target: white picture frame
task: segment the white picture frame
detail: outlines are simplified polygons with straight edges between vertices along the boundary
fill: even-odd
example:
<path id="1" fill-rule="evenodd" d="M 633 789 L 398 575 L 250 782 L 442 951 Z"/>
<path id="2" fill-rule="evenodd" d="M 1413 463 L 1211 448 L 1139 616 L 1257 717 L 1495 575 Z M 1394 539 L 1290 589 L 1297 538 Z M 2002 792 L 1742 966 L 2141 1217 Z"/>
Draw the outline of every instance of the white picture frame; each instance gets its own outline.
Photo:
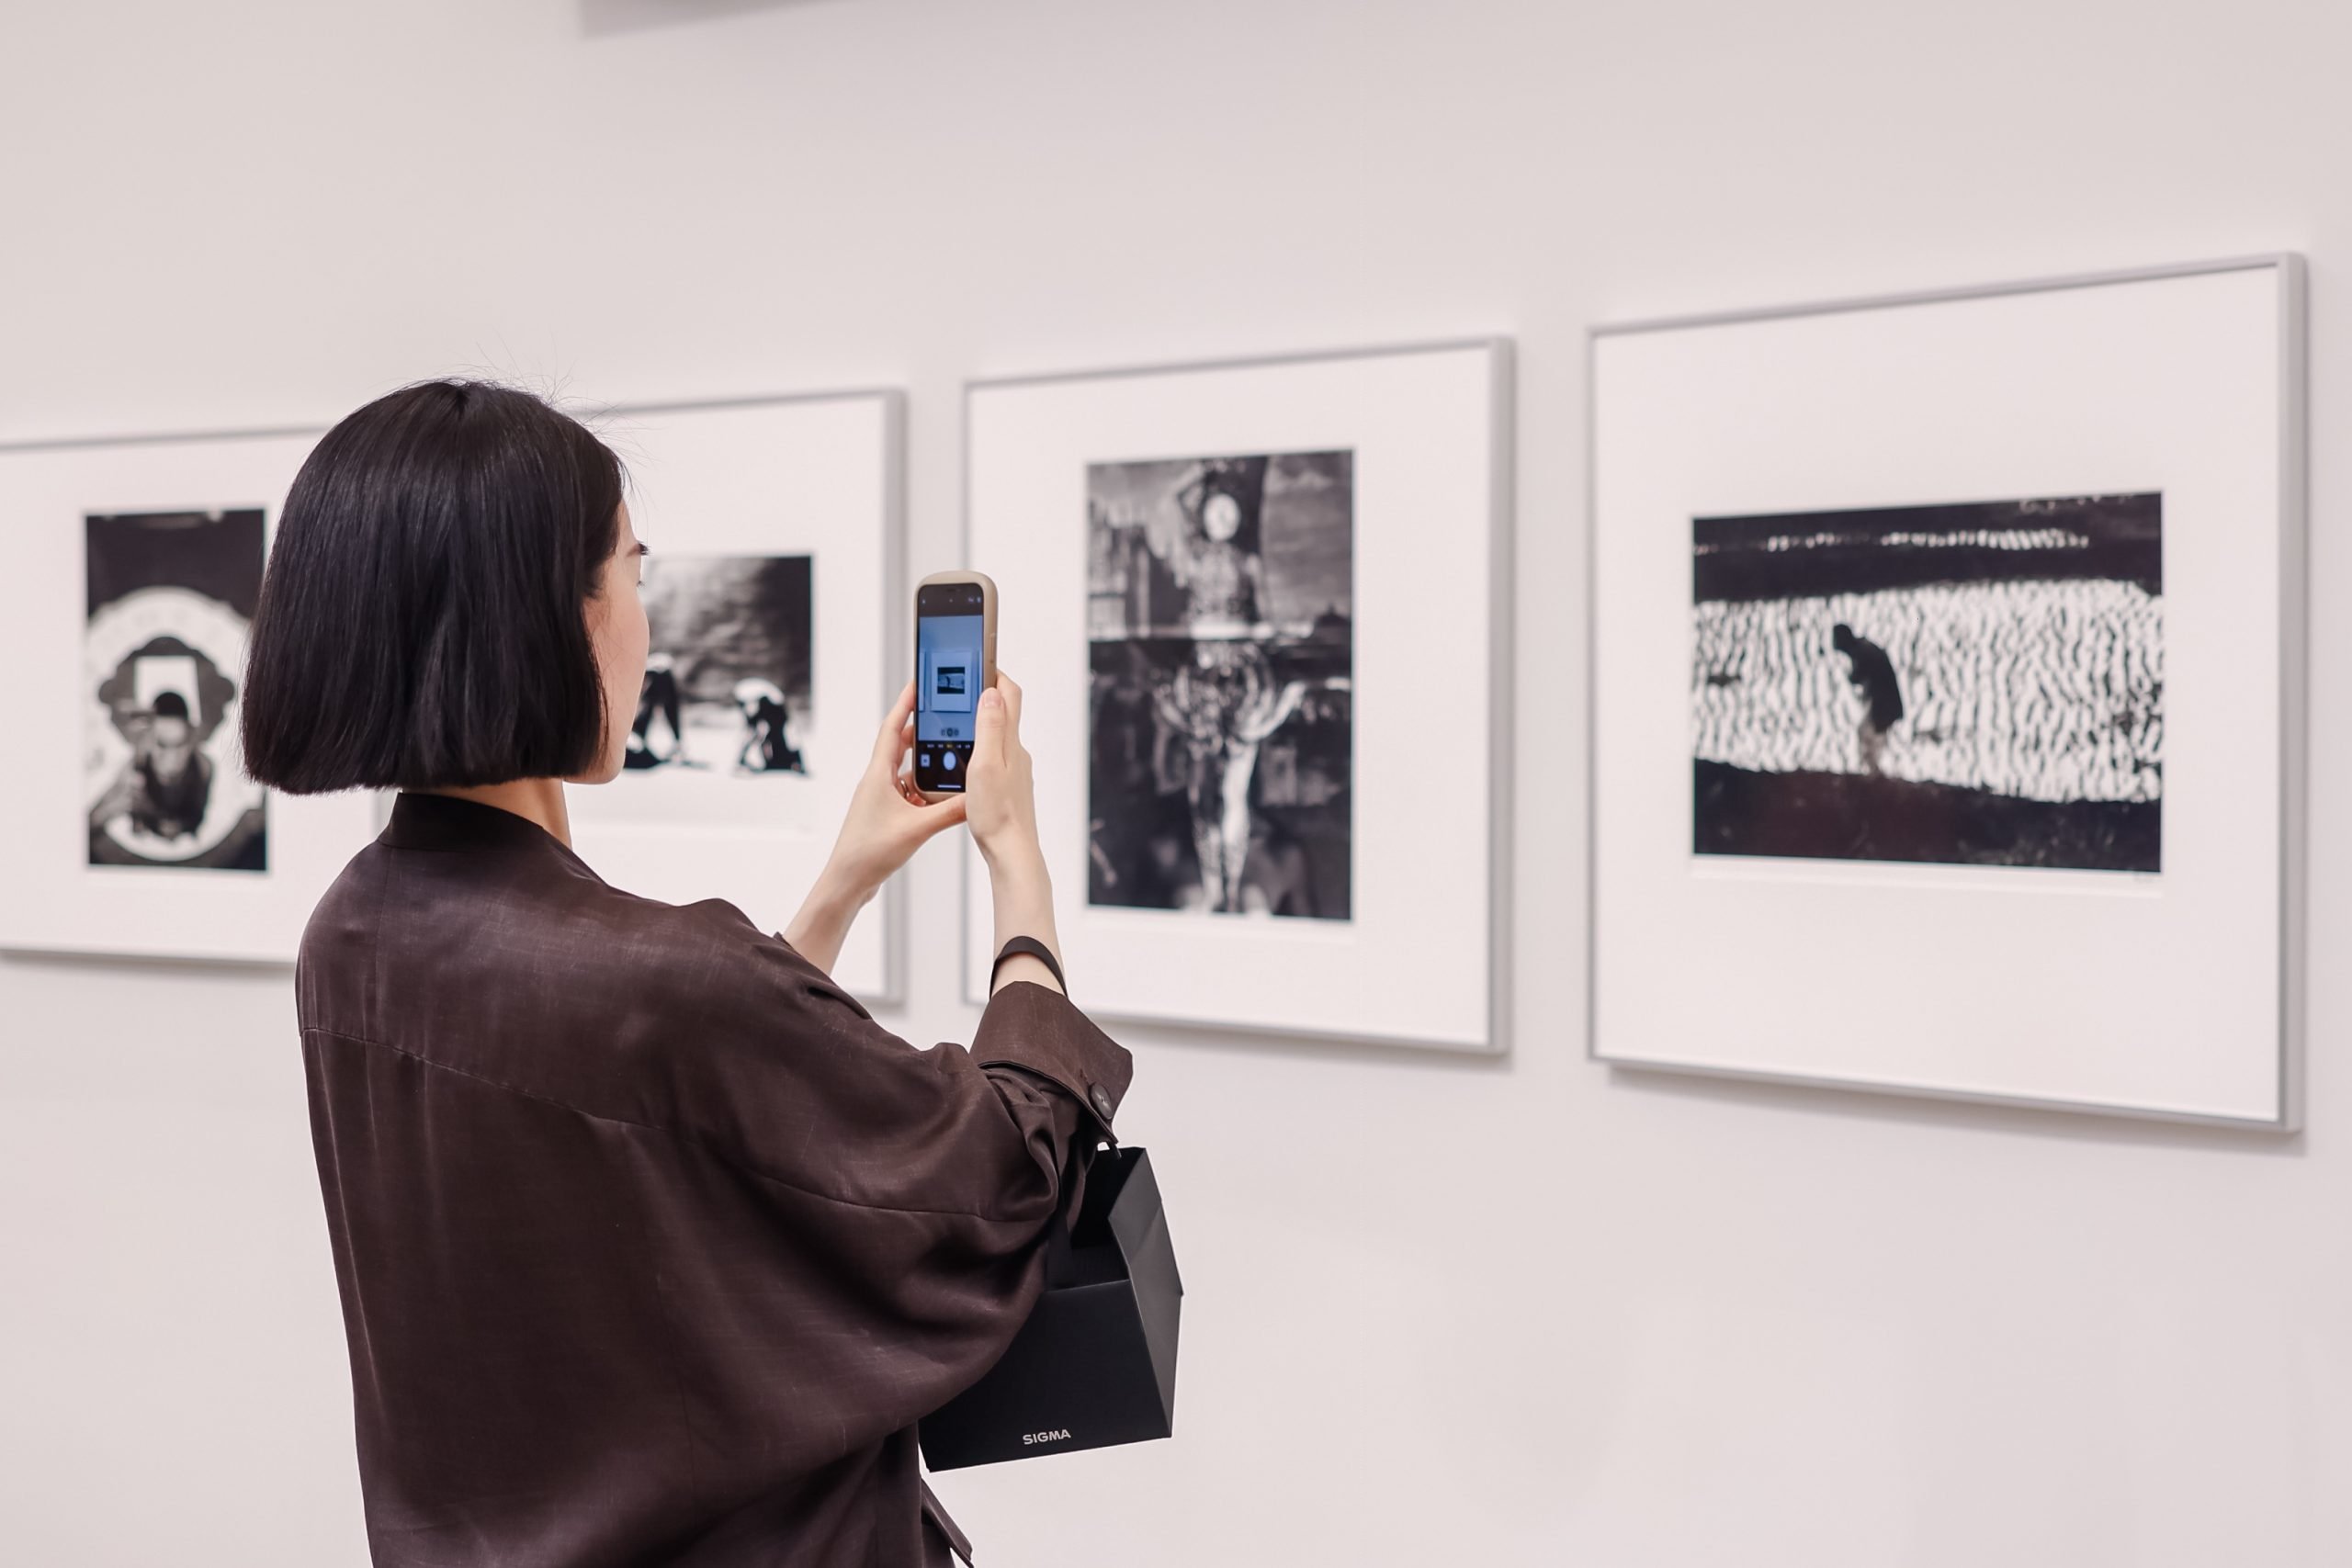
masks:
<path id="1" fill-rule="evenodd" d="M 1025 690 L 1023 730 L 1036 767 L 1036 800 L 1073 992 L 1098 1016 L 1184 1029 L 1354 1041 L 1457 1052 L 1503 1051 L 1508 863 L 1510 344 L 1495 339 L 1388 350 L 977 381 L 966 392 L 966 559 L 1001 586 L 1000 663 Z M 1336 828 L 1322 845 L 1324 892 L 1310 917 L 1263 912 L 1272 896 L 1240 885 L 1259 861 L 1244 861 L 1224 909 L 1208 903 L 1210 850 L 1194 854 L 1185 907 L 1116 907 L 1092 879 L 1106 863 L 1090 774 L 1096 660 L 1103 644 L 1149 639 L 1102 627 L 1091 542 L 1114 525 L 1161 539 L 1172 507 L 1164 473 L 1180 464 L 1261 472 L 1269 490 L 1347 483 L 1347 670 L 1317 689 L 1347 692 L 1346 905 L 1329 895 Z M 982 1001 L 991 967 L 992 915 L 985 869 L 967 850 L 966 996 Z M 1254 556 L 1260 626 L 1294 616 L 1264 647 L 1304 640 L 1304 592 L 1279 612 L 1281 570 Z M 1199 590 L 1185 590 L 1193 641 L 1172 638 L 1171 668 L 1213 656 Z M 1101 487 L 1114 468 L 1144 487 L 1130 516 L 1105 522 Z M 1149 741 L 1158 769 L 1170 738 L 1164 727 Z M 1267 691 L 1312 685 L 1273 675 Z M 1264 773 L 1252 812 L 1266 819 Z"/>
<path id="2" fill-rule="evenodd" d="M 218 831 L 210 820 L 154 844 L 160 859 L 147 863 L 96 863 L 101 836 L 90 815 L 105 794 L 93 782 L 119 773 L 128 753 L 107 735 L 107 671 L 142 662 L 133 650 L 168 634 L 193 647 L 135 672 L 120 696 L 133 708 L 192 680 L 198 661 L 210 666 L 205 680 L 242 688 L 244 607 L 231 611 L 210 593 L 151 583 L 144 602 L 130 593 L 93 607 L 94 528 L 109 519 L 261 516 L 261 539 L 244 550 L 266 549 L 294 477 L 320 434 L 317 429 L 282 429 L 28 443 L 0 447 L 0 517 L 21 592 L 0 626 L 0 663 L 15 673 L 11 734 L 24 748 L 0 773 L 0 813 L 11 826 L 0 843 L 0 951 L 244 963 L 291 964 L 311 910 L 343 866 L 375 834 L 378 801 L 368 791 L 305 798 L 263 791 L 243 777 L 233 712 L 194 700 L 212 806 L 232 792 L 258 806 L 259 848 L 240 868 L 169 861 Z"/>
<path id="3" fill-rule="evenodd" d="M 1600 328 L 1591 334 L 1591 1057 L 1616 1066 L 2283 1130 L 2300 1125 L 2303 784 L 2303 283 L 2299 257 L 2265 257 Z M 2160 852 L 2133 869 L 2083 869 L 2083 863 L 1933 863 L 1711 853 L 1703 796 L 1705 682 L 1746 681 L 1746 668 L 1701 671 L 1707 522 L 2034 498 L 2161 496 L 2161 657 Z M 1859 660 L 1852 674 L 1866 733 L 1874 726 Z M 1843 537 L 1793 528 L 1773 548 Z M 1834 663 L 1813 689 L 1845 690 Z"/>
<path id="4" fill-rule="evenodd" d="M 568 793 L 576 849 L 616 887 L 670 903 L 724 897 L 764 931 L 783 932 L 825 863 L 892 696 L 901 589 L 903 398 L 888 389 L 735 400 L 609 405 L 588 418 L 628 466 L 631 520 L 651 552 L 646 562 L 649 610 L 660 652 L 660 588 L 664 564 L 759 558 L 810 559 L 809 720 L 796 713 L 789 738 L 805 773 L 738 775 L 730 739 L 690 770 L 656 767 Z M 900 998 L 900 909 L 895 886 L 888 886 L 854 926 L 831 973 L 838 983 L 861 998 L 888 1004 Z"/>

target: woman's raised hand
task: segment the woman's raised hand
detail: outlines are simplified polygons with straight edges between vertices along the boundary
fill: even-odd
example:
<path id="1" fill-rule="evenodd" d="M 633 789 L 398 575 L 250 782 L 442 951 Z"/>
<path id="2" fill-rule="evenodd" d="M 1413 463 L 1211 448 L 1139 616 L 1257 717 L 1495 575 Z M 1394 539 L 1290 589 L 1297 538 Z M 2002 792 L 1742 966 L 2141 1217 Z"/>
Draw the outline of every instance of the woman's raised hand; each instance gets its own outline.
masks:
<path id="1" fill-rule="evenodd" d="M 975 842 L 993 871 L 1018 861 L 1042 860 L 1035 819 L 1032 761 L 1019 736 L 1023 694 L 1020 686 L 1000 670 L 995 683 L 982 693 L 978 703 L 974 747 L 967 774 L 967 815 Z"/>
<path id="2" fill-rule="evenodd" d="M 913 741 L 914 685 L 910 682 L 884 723 L 828 864 L 786 938 L 817 966 L 831 971 L 856 913 L 925 840 L 945 829 L 967 820 L 989 871 L 999 946 L 1012 935 L 1027 935 L 1058 951 L 1050 883 L 1037 833 L 1031 759 L 1020 739 L 1021 688 L 1000 671 L 995 684 L 981 694 L 965 793 L 934 803 L 925 801 L 903 768 Z M 1000 967 L 999 986 L 1023 979 L 1059 988 L 1049 969 L 1025 953 Z"/>
<path id="3" fill-rule="evenodd" d="M 1060 956 L 1051 885 L 1037 832 L 1031 758 L 1020 738 L 1022 689 L 1000 670 L 995 684 L 981 694 L 967 783 L 967 816 L 973 837 L 989 866 L 997 949 L 1015 935 L 1035 939 Z M 1033 955 L 1019 953 L 997 967 L 995 989 L 1023 980 L 1057 990 L 1062 988 L 1053 971 Z"/>
<path id="4" fill-rule="evenodd" d="M 830 973 L 854 917 L 926 840 L 966 818 L 966 800 L 957 795 L 934 803 L 924 800 L 902 768 L 913 740 L 915 685 L 910 681 L 882 724 L 828 863 L 785 936 L 805 957 Z"/>
<path id="5" fill-rule="evenodd" d="M 931 837 L 966 819 L 965 800 L 956 796 L 934 802 L 924 800 L 904 766 L 914 738 L 915 684 L 909 681 L 878 730 L 869 760 L 857 785 L 832 858 L 869 897 Z"/>

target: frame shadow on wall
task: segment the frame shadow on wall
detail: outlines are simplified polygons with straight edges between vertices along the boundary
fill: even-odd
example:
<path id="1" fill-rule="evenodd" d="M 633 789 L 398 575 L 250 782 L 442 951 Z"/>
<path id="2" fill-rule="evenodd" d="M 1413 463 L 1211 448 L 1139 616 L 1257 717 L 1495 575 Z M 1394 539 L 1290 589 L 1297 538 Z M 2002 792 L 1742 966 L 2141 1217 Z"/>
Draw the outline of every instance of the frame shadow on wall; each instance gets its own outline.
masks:
<path id="1" fill-rule="evenodd" d="M 819 5 L 842 5 L 845 0 L 578 0 L 582 33 L 589 37 L 652 29 L 668 26 L 718 19 L 770 9 L 811 8 Z"/>
<path id="2" fill-rule="evenodd" d="M 1928 1127 L 1981 1135 L 2137 1147 L 2196 1148 L 2213 1153 L 2301 1160 L 2308 1156 L 2308 1127 L 2285 1132 L 2258 1125 L 2144 1117 L 2067 1105 L 2028 1103 L 1886 1091 L 1877 1088 L 1823 1082 L 1804 1082 L 1611 1061 L 1608 1076 L 1611 1091 L 1820 1118 Z"/>

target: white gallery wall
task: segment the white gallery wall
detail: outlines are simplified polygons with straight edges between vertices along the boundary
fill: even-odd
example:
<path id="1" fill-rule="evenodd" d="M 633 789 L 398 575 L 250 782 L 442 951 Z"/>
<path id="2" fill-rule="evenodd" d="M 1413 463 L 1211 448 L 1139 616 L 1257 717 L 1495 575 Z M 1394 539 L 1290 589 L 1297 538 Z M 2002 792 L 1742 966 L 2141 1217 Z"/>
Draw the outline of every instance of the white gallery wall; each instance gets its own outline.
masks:
<path id="1" fill-rule="evenodd" d="M 2332 797 L 2352 770 L 2352 569 L 2336 503 L 2352 474 L 2344 392 L 2352 371 L 2351 11 L 2329 0 L 222 0 L 0 4 L 0 440 L 324 422 L 401 380 L 464 369 L 626 401 L 882 385 L 910 392 L 909 563 L 919 573 L 959 559 L 960 385 L 967 377 L 1503 333 L 1519 343 L 1516 1050 L 1502 1061 L 1128 1032 L 1139 1073 L 1124 1121 L 1162 1171 L 1189 1294 L 1178 1439 L 944 1476 L 940 1491 L 992 1563 L 1590 1564 L 1617 1568 L 2196 1568 L 2352 1562 L 2352 840 Z M 1596 321 L 2275 250 L 2312 259 L 2312 729 L 2309 1132 L 2292 1138 L 1618 1074 L 1584 1060 L 1584 328 Z M 365 1562 L 339 1321 L 284 969 L 0 959 L 0 1538 L 9 1563 L 335 1568 Z M 910 871 L 910 1000 L 885 1018 L 918 1041 L 963 1036 L 956 852 L 935 845 Z M 1704 952 L 1658 952 L 1657 985 L 1709 985 Z M 75 743 L 0 723 L 6 766 Z M 1961 984 L 2002 984 L 1953 953 Z"/>

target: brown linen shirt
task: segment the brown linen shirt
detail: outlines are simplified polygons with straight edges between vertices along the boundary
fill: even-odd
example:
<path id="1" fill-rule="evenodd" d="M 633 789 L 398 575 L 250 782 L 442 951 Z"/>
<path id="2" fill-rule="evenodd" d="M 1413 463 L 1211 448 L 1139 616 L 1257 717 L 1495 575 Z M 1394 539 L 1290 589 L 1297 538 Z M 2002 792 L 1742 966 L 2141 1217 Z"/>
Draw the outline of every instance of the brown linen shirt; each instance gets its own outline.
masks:
<path id="1" fill-rule="evenodd" d="M 1011 1341 L 1041 1290 L 1043 1231 L 1077 1200 L 1087 1160 L 1130 1079 L 1129 1056 L 1052 989 L 1015 983 L 989 1002 L 972 1046 L 917 1051 L 887 1032 L 821 971 L 722 901 L 668 907 L 613 889 L 558 840 L 519 816 L 445 796 L 402 795 L 383 836 L 355 857 L 311 918 L 296 983 L 313 1134 L 352 1359 L 359 1469 L 374 1562 L 385 1568 L 922 1568 L 969 1551 L 920 1478 L 915 1423 L 982 1374 Z"/>

